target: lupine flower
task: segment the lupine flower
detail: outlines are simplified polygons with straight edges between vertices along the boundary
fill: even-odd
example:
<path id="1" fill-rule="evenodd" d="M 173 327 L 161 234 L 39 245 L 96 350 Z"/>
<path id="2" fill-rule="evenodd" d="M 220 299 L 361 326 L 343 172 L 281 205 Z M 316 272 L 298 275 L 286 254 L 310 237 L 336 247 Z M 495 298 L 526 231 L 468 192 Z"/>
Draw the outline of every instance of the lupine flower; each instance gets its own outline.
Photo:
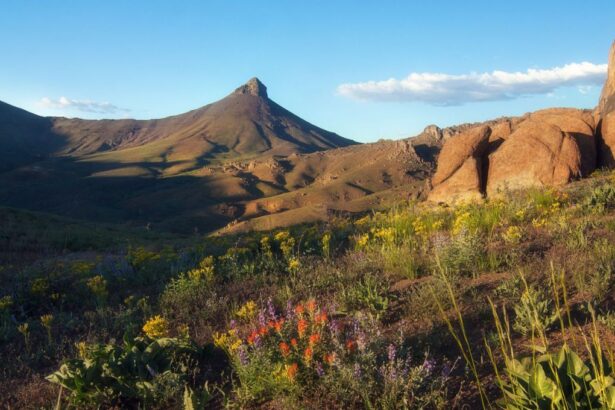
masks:
<path id="1" fill-rule="evenodd" d="M 290 349 L 289 345 L 285 342 L 280 342 L 279 347 L 283 357 L 287 357 L 290 353 Z"/>
<path id="2" fill-rule="evenodd" d="M 315 368 L 316 372 L 319 377 L 323 377 L 325 374 L 322 364 L 323 363 L 317 362 Z"/>
<path id="3" fill-rule="evenodd" d="M 285 316 L 286 316 L 286 320 L 290 320 L 293 318 L 294 314 L 292 302 L 289 300 L 288 299 L 286 307 L 286 311 Z"/>
<path id="4" fill-rule="evenodd" d="M 229 325 L 230 329 L 235 329 L 237 328 L 237 324 L 236 320 L 233 319 L 231 320 Z"/>
<path id="5" fill-rule="evenodd" d="M 267 324 L 266 315 L 264 310 L 262 309 L 260 309 L 258 315 L 258 322 L 261 327 L 265 327 Z"/>
<path id="6" fill-rule="evenodd" d="M 303 337 L 308 326 L 308 324 L 306 320 L 300 319 L 297 323 L 297 329 L 299 337 L 301 338 Z"/>
<path id="7" fill-rule="evenodd" d="M 329 322 L 329 328 L 332 333 L 337 337 L 338 337 L 341 331 L 341 324 L 336 320 L 331 320 L 333 321 Z"/>
<path id="8" fill-rule="evenodd" d="M 395 362 L 396 358 L 396 348 L 394 344 L 390 344 L 387 350 L 389 364 Z"/>
<path id="9" fill-rule="evenodd" d="M 298 372 L 298 365 L 297 363 L 293 363 L 291 364 L 286 366 L 286 374 L 289 380 L 290 379 L 292 381 L 294 380 Z"/>
<path id="10" fill-rule="evenodd" d="M 238 357 L 241 364 L 242 365 L 247 365 L 249 361 L 246 349 L 245 350 L 245 346 L 241 346 L 237 351 Z"/>
<path id="11" fill-rule="evenodd" d="M 430 359 L 426 357 L 422 365 L 423 369 L 427 374 L 431 374 L 434 371 L 435 367 L 435 360 L 431 359 Z"/>
<path id="12" fill-rule="evenodd" d="M 362 371 L 359 363 L 355 363 L 353 372 L 353 376 L 357 379 L 360 379 L 362 376 Z"/>

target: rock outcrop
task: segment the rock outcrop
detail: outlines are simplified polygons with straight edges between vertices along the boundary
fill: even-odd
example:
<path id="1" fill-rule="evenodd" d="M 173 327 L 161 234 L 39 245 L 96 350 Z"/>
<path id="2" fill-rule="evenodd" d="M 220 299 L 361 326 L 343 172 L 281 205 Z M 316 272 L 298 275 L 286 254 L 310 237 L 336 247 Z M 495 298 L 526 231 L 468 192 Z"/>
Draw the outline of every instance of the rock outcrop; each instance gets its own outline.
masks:
<path id="1" fill-rule="evenodd" d="M 603 88 L 599 104 L 597 109 L 599 120 L 598 145 L 598 157 L 599 165 L 605 167 L 615 167 L 615 41 L 611 48 L 609 59 L 609 65 L 607 79 Z"/>
<path id="2" fill-rule="evenodd" d="M 581 147 L 573 136 L 566 132 L 552 121 L 538 117 L 529 119 L 520 124 L 518 129 L 508 137 L 496 151 L 490 155 L 488 173 L 486 177 L 486 195 L 493 195 L 500 191 L 538 186 L 548 186 L 565 184 L 573 179 L 581 177 L 583 168 L 590 168 L 590 164 L 583 164 L 583 155 Z"/>
<path id="3" fill-rule="evenodd" d="M 482 198 L 482 180 L 483 156 L 489 145 L 489 138 L 491 134 L 491 128 L 487 126 L 480 126 L 466 131 L 447 140 L 444 144 L 438 158 L 438 167 L 432 179 L 433 188 L 429 195 L 428 199 L 437 202 L 450 202 L 476 200 Z"/>

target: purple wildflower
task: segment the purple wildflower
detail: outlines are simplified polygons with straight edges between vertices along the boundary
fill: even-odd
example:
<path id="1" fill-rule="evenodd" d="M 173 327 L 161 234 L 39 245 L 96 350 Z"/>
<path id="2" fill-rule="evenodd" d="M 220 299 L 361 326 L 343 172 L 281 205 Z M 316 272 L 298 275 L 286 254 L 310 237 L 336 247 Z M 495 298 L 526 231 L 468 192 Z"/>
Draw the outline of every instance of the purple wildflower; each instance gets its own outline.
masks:
<path id="1" fill-rule="evenodd" d="M 239 347 L 238 351 L 238 355 L 240 363 L 245 366 L 249 363 L 247 352 L 244 346 L 243 345 Z"/>
<path id="2" fill-rule="evenodd" d="M 231 320 L 229 325 L 230 329 L 236 329 L 237 327 L 237 323 L 235 319 L 233 319 Z"/>
<path id="3" fill-rule="evenodd" d="M 362 372 L 361 367 L 359 363 L 355 363 L 354 368 L 353 374 L 356 379 L 360 379 L 362 376 Z"/>
<path id="4" fill-rule="evenodd" d="M 428 375 L 432 373 L 434 371 L 435 367 L 435 360 L 426 357 L 422 365 L 423 369 Z"/>
<path id="5" fill-rule="evenodd" d="M 323 377 L 325 373 L 321 362 L 317 362 L 315 368 L 316 372 L 319 377 Z"/>
<path id="6" fill-rule="evenodd" d="M 294 310 L 292 302 L 289 300 L 288 299 L 286 306 L 286 313 L 285 311 L 286 320 L 289 321 L 294 317 Z"/>
<path id="7" fill-rule="evenodd" d="M 266 327 L 267 325 L 266 313 L 265 312 L 263 309 L 260 309 L 258 315 L 258 322 L 261 328 L 262 327 Z"/>
<path id="8" fill-rule="evenodd" d="M 390 344 L 387 350 L 389 364 L 395 362 L 396 358 L 396 348 L 394 344 Z"/>

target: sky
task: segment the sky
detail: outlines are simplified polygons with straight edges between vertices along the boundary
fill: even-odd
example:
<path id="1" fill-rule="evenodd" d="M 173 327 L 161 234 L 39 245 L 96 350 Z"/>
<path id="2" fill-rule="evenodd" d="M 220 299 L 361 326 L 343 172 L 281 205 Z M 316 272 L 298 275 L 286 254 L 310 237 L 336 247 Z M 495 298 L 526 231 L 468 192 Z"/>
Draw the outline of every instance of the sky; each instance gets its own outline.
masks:
<path id="1" fill-rule="evenodd" d="M 593 108 L 597 102 L 606 70 L 608 50 L 615 37 L 615 0 L 574 1 L 368 1 L 364 0 L 256 1 L 58 0 L 54 1 L 1 0 L 0 13 L 0 100 L 42 115 L 90 118 L 157 118 L 186 112 L 222 98 L 255 75 L 267 86 L 270 98 L 313 124 L 361 142 L 401 138 L 417 134 L 428 124 L 443 126 L 491 119 L 555 106 Z"/>

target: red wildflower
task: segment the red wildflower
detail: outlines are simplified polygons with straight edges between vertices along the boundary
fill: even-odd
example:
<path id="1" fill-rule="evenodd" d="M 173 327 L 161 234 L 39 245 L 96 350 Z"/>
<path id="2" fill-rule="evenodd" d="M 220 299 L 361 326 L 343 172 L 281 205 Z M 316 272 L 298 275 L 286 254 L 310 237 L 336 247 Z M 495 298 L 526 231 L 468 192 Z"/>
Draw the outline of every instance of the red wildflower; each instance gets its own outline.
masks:
<path id="1" fill-rule="evenodd" d="M 309 340 L 309 344 L 312 346 L 318 343 L 321 339 L 321 338 L 320 334 L 315 333 L 315 334 L 310 335 Z"/>
<path id="2" fill-rule="evenodd" d="M 331 365 L 334 363 L 335 359 L 335 353 L 329 353 L 324 355 L 324 360 L 327 364 Z"/>
<path id="3" fill-rule="evenodd" d="M 326 323 L 328 319 L 326 312 L 321 312 L 315 316 L 315 323 L 322 325 Z"/>
<path id="4" fill-rule="evenodd" d="M 259 335 L 264 336 L 266 335 L 268 331 L 266 327 L 261 327 L 260 329 L 259 327 L 258 333 Z"/>
<path id="5" fill-rule="evenodd" d="M 356 343 L 352 340 L 348 340 L 346 343 L 346 347 L 349 352 L 353 352 L 354 351 L 356 347 Z"/>
<path id="6" fill-rule="evenodd" d="M 280 342 L 279 347 L 283 357 L 287 357 L 290 353 L 290 349 L 289 345 L 285 342 Z"/>
<path id="7" fill-rule="evenodd" d="M 284 320 L 282 318 L 274 323 L 274 327 L 277 332 L 280 333 L 283 325 L 284 324 Z"/>
<path id="8" fill-rule="evenodd" d="M 290 342 L 292 347 L 296 348 L 298 344 L 297 340 L 294 338 L 292 338 Z"/>
<path id="9" fill-rule="evenodd" d="M 311 313 L 315 312 L 316 308 L 316 302 L 314 299 L 310 299 L 306 304 L 307 310 Z"/>
<path id="10" fill-rule="evenodd" d="M 258 336 L 258 334 L 256 331 L 252 331 L 248 337 L 247 338 L 247 343 L 250 345 L 252 345 L 255 341 Z"/>
<path id="11" fill-rule="evenodd" d="M 304 352 L 304 360 L 309 363 L 311 361 L 313 354 L 313 350 L 309 347 L 307 347 Z"/>
<path id="12" fill-rule="evenodd" d="M 297 363 L 293 363 L 290 365 L 286 366 L 286 373 L 287 377 L 291 380 L 294 380 L 298 372 L 298 365 Z"/>
<path id="13" fill-rule="evenodd" d="M 301 319 L 297 322 L 297 329 L 299 337 L 301 338 L 303 337 L 308 326 L 308 324 L 305 320 Z"/>
<path id="14" fill-rule="evenodd" d="M 298 315 L 302 315 L 304 313 L 304 309 L 303 305 L 299 304 L 295 307 L 295 313 Z"/>

